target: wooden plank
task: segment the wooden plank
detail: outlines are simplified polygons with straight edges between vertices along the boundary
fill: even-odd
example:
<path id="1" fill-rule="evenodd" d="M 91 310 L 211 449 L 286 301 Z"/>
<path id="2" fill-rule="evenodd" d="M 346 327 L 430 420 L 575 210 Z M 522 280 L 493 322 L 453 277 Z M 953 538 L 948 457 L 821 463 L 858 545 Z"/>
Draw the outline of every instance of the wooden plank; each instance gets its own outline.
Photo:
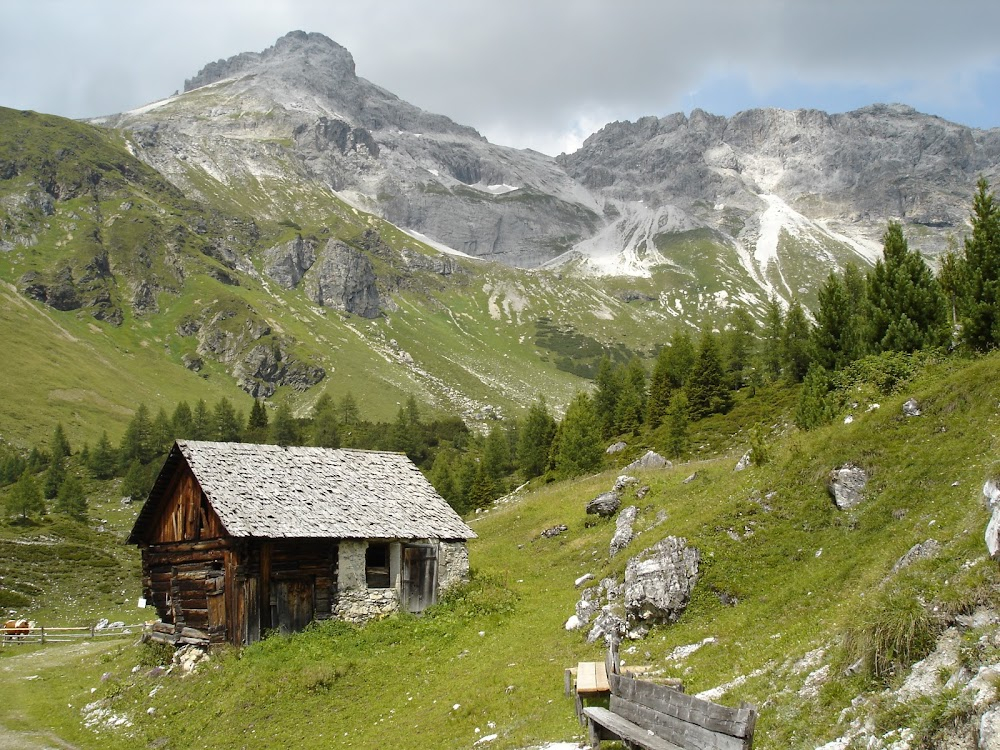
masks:
<path id="1" fill-rule="evenodd" d="M 577 668 L 577 693 L 585 694 L 597 692 L 596 662 L 579 662 Z"/>
<path id="2" fill-rule="evenodd" d="M 686 749 L 655 735 L 649 730 L 611 711 L 598 707 L 589 707 L 582 709 L 592 727 L 596 724 L 607 730 L 616 738 L 638 745 L 649 750 L 684 750 Z M 591 742 L 595 748 L 599 746 L 599 739 L 610 739 L 605 732 L 597 732 L 591 731 Z"/>
<path id="3" fill-rule="evenodd" d="M 718 705 L 648 681 L 634 679 L 620 675 L 612 675 L 610 679 L 612 693 L 667 715 L 694 723 L 713 732 L 718 732 L 742 739 L 752 737 L 755 721 L 756 711 L 753 707 L 735 708 Z"/>
<path id="4" fill-rule="evenodd" d="M 639 704 L 621 698 L 612 694 L 610 705 L 610 710 L 624 717 L 632 722 L 648 728 L 660 736 L 688 750 L 745 750 L 749 745 L 743 740 L 729 735 L 708 730 L 696 723 L 663 713 Z"/>

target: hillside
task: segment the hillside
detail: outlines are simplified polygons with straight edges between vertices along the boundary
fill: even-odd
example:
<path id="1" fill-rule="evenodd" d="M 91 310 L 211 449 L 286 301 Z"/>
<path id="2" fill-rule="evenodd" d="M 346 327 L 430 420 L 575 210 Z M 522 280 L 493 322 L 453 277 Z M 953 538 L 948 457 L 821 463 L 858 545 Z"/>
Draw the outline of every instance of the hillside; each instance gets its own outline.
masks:
<path id="1" fill-rule="evenodd" d="M 243 747 L 265 742 L 309 746 L 334 740 L 342 747 L 468 747 L 485 735 L 497 734 L 488 747 L 511 748 L 581 737 L 570 701 L 562 696 L 562 669 L 582 658 L 600 658 L 601 646 L 562 628 L 581 593 L 572 583 L 585 573 L 620 579 L 628 558 L 670 534 L 701 550 L 699 579 L 688 607 L 676 624 L 656 627 L 643 639 L 622 644 L 624 659 L 682 678 L 689 693 L 714 689 L 722 702 L 752 701 L 761 708 L 755 748 L 817 748 L 845 735 L 885 737 L 869 747 L 884 747 L 910 728 L 906 747 L 972 747 L 981 710 L 960 687 L 983 664 L 997 663 L 996 617 L 965 617 L 985 606 L 995 607 L 1000 577 L 984 546 L 983 481 L 996 477 L 998 446 L 991 430 L 1000 400 L 1000 360 L 993 356 L 971 361 L 952 358 L 933 362 L 890 394 L 869 391 L 831 424 L 806 433 L 788 426 L 788 413 L 771 412 L 768 463 L 733 472 L 755 412 L 754 399 L 745 399 L 728 415 L 705 419 L 693 441 L 728 434 L 728 453 L 635 476 L 650 489 L 638 504 L 637 537 L 620 556 L 608 556 L 614 524 L 584 514 L 585 503 L 614 484 L 618 461 L 596 476 L 530 488 L 474 519 L 473 582 L 467 589 L 420 618 L 394 617 L 359 628 L 330 623 L 292 637 L 273 637 L 236 655 L 222 652 L 190 678 L 149 669 L 163 656 L 140 647 L 122 647 L 97 665 L 88 660 L 72 667 L 73 680 L 59 679 L 66 667 L 39 668 L 36 679 L 23 682 L 16 706 L 26 725 L 45 726 L 80 747 L 210 746 Z M 929 653 L 944 628 L 957 625 L 963 661 L 923 675 L 937 686 L 927 695 L 881 692 L 901 685 L 911 663 Z M 851 461 L 871 476 L 862 503 L 846 511 L 836 508 L 826 490 L 829 471 Z M 926 556 L 897 569 L 908 550 L 931 539 Z M 921 416 L 905 417 L 901 405 L 912 397 L 920 403 Z M 86 711 L 101 733 L 81 727 L 81 707 L 101 699 Z M 872 657 L 888 661 L 892 669 L 871 672 Z M 19 665 L 21 658 L 4 651 L 2 664 Z M 561 523 L 569 528 L 559 535 L 541 535 Z M 942 689 L 964 664 L 965 677 Z"/>
<path id="2" fill-rule="evenodd" d="M 250 396 L 287 400 L 304 413 L 323 392 L 339 398 L 350 392 L 372 418 L 390 418 L 411 393 L 440 413 L 460 413 L 472 422 L 487 411 L 517 413 L 541 392 L 557 405 L 565 403 L 593 372 L 601 355 L 616 350 L 649 356 L 675 323 L 642 283 L 605 284 L 519 270 L 436 251 L 377 218 L 348 206 L 326 191 L 319 206 L 273 221 L 234 201 L 246 195 L 235 187 L 207 202 L 191 200 L 130 154 L 128 141 L 117 133 L 49 116 L 0 109 L 0 295 L 0 343 L 19 364 L 0 375 L 4 388 L 19 397 L 0 404 L 0 437 L 25 448 L 63 419 L 73 442 L 94 441 L 105 428 L 114 436 L 139 402 L 170 408 L 181 398 L 231 399 L 246 413 Z"/>

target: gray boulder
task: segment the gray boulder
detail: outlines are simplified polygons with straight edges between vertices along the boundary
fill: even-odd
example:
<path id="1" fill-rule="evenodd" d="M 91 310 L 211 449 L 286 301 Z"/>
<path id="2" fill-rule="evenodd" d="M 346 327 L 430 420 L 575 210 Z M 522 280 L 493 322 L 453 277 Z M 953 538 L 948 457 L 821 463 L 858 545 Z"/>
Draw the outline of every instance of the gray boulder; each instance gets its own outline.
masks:
<path id="1" fill-rule="evenodd" d="M 620 492 L 631 486 L 638 484 L 638 480 L 634 477 L 626 475 L 622 475 L 617 477 L 612 491 Z"/>
<path id="2" fill-rule="evenodd" d="M 630 637 L 644 637 L 651 627 L 676 621 L 685 610 L 698 577 L 700 554 L 696 548 L 688 547 L 686 539 L 669 536 L 629 560 L 625 575 L 624 594 L 626 618 Z"/>
<path id="3" fill-rule="evenodd" d="M 739 472 L 744 470 L 750 466 L 751 462 L 751 452 L 747 451 L 741 458 L 738 462 L 736 466 L 734 467 L 734 471 Z"/>
<path id="4" fill-rule="evenodd" d="M 987 526 L 985 534 L 985 540 L 989 554 L 992 559 L 996 559 L 1000 558 L 1000 506 L 994 509 L 990 520 Z"/>
<path id="5" fill-rule="evenodd" d="M 295 239 L 265 250 L 263 254 L 264 262 L 264 272 L 283 288 L 290 289 L 298 285 L 305 274 L 316 261 L 316 243 L 310 240 L 304 240 L 300 234 Z"/>
<path id="6" fill-rule="evenodd" d="M 630 505 L 621 510 L 616 520 L 616 530 L 610 543 L 610 556 L 613 557 L 630 543 L 634 537 L 633 526 L 638 514 L 638 507 Z"/>
<path id="7" fill-rule="evenodd" d="M 586 514 L 594 514 L 606 518 L 613 516 L 619 510 L 621 499 L 620 494 L 614 490 L 600 494 L 589 502 L 586 507 Z"/>
<path id="8" fill-rule="evenodd" d="M 861 468 L 853 464 L 848 463 L 831 471 L 827 484 L 827 488 L 837 507 L 843 510 L 856 506 L 863 500 L 863 492 L 869 479 L 867 473 Z"/>
<path id="9" fill-rule="evenodd" d="M 902 408 L 903 414 L 908 417 L 914 417 L 922 415 L 922 411 L 918 401 L 914 398 L 911 398 L 905 402 Z"/>
<path id="10" fill-rule="evenodd" d="M 921 559 L 927 559 L 935 556 L 941 551 L 941 546 L 939 542 L 933 539 L 929 539 L 924 542 L 917 544 L 910 548 L 895 564 L 892 569 L 891 573 L 895 573 Z"/>
<path id="11" fill-rule="evenodd" d="M 612 605 L 604 606 L 595 619 L 587 637 L 588 643 L 594 643 L 603 638 L 607 643 L 620 642 L 626 631 L 626 621 L 618 612 L 616 607 Z"/>
<path id="12" fill-rule="evenodd" d="M 653 451 L 649 451 L 640 458 L 624 467 L 623 471 L 627 472 L 635 470 L 668 468 L 672 467 L 672 463 L 665 458 Z"/>
<path id="13" fill-rule="evenodd" d="M 994 509 L 1000 505 L 1000 481 L 993 479 L 985 481 L 982 492 L 984 500 L 988 509 Z"/>
<path id="14" fill-rule="evenodd" d="M 619 441 L 609 446 L 606 450 L 606 454 L 611 455 L 619 453 L 627 448 L 627 443 Z"/>

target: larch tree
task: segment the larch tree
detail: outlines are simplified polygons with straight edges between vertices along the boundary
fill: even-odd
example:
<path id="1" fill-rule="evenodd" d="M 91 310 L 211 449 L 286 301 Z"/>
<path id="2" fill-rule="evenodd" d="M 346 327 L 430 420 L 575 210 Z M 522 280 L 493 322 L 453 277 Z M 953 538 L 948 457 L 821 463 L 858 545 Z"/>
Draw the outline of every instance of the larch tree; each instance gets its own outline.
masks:
<path id="1" fill-rule="evenodd" d="M 698 420 L 711 414 L 727 412 L 732 404 L 732 395 L 725 378 L 716 335 L 707 329 L 702 335 L 699 349 L 696 361 L 684 388 L 688 403 L 688 412 L 692 420 Z"/>

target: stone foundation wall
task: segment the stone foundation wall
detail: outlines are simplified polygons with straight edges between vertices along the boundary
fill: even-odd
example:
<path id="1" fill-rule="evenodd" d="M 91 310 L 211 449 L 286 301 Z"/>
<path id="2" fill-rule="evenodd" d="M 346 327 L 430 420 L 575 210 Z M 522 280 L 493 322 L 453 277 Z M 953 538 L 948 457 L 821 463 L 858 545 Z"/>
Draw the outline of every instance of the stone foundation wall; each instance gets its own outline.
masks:
<path id="1" fill-rule="evenodd" d="M 400 573 L 401 543 L 392 543 L 390 547 L 390 576 L 393 585 L 389 588 L 368 588 L 366 576 L 366 552 L 369 542 L 357 540 L 342 540 L 339 545 L 338 595 L 334 616 L 347 621 L 359 623 L 398 611 L 400 607 Z M 467 546 L 464 542 L 439 542 L 437 554 L 437 591 L 439 595 L 456 584 L 466 581 L 469 575 L 469 558 Z M 426 543 L 433 543 L 433 540 L 422 540 Z"/>
<path id="2" fill-rule="evenodd" d="M 443 593 L 453 586 L 468 580 L 470 567 L 468 549 L 466 542 L 449 542 L 441 541 L 438 548 L 438 594 Z"/>

